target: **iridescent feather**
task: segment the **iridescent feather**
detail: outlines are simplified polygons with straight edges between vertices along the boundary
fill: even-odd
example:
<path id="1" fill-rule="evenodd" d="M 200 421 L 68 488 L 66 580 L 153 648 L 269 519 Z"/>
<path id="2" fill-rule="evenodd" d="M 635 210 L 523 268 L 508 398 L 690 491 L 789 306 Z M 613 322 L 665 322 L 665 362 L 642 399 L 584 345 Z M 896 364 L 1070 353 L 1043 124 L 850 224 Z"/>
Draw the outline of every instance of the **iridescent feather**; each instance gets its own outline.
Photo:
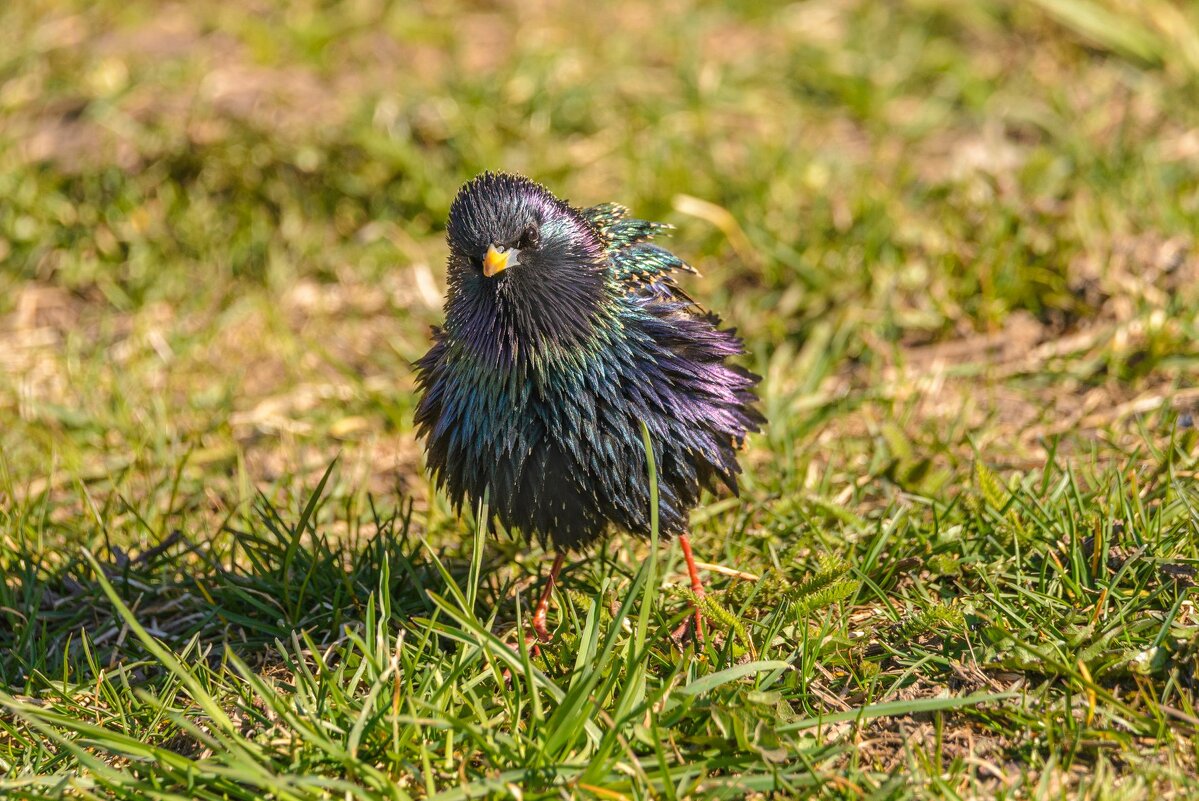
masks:
<path id="1" fill-rule="evenodd" d="M 435 332 L 435 345 L 416 367 L 421 396 L 416 415 L 418 431 L 425 438 L 429 467 L 455 504 L 476 503 L 489 491 L 493 512 L 502 523 L 562 548 L 587 546 L 613 527 L 644 536 L 649 534 L 649 494 L 640 426 L 648 425 L 659 470 L 661 532 L 667 537 L 684 532 L 702 490 L 724 485 L 736 493 L 737 449 L 763 421 L 752 390 L 759 378 L 728 361 L 743 352 L 739 339 L 676 287 L 674 274 L 691 270 L 681 259 L 651 241 L 670 227 L 633 218 L 616 203 L 575 210 L 532 181 L 515 176 L 486 174 L 467 184 L 454 202 L 447 236 L 451 250 L 445 329 Z M 496 278 L 483 278 L 478 262 L 485 250 L 496 245 L 519 252 L 518 265 Z"/>

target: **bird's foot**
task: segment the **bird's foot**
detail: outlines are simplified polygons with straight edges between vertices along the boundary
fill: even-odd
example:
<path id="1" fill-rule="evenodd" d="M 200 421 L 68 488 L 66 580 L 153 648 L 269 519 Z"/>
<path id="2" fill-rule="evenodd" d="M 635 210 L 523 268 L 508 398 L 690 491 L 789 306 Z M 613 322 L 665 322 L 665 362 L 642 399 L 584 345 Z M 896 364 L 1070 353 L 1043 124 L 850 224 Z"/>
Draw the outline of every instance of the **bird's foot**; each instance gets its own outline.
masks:
<path id="1" fill-rule="evenodd" d="M 524 640 L 531 658 L 539 658 L 541 655 L 539 643 L 550 643 L 553 638 L 547 626 L 547 617 L 549 604 L 554 586 L 565 559 L 565 553 L 558 553 L 551 568 L 545 587 L 534 610 L 530 623 L 531 632 L 525 631 Z M 503 679 L 506 685 L 511 686 L 511 672 L 508 668 L 503 671 Z M 514 644 L 513 649 L 519 651 L 519 646 Z"/>
<path id="2" fill-rule="evenodd" d="M 693 596 L 692 604 L 693 612 L 692 617 L 671 635 L 682 646 L 685 637 L 689 638 L 698 648 L 702 647 L 704 639 L 703 623 L 700 602 L 704 595 L 704 589 L 693 554 L 689 536 L 681 533 L 678 538 L 688 570 Z"/>
<path id="3" fill-rule="evenodd" d="M 535 608 L 531 620 L 531 627 L 537 638 L 542 643 L 548 643 L 553 639 L 547 627 L 547 614 L 552 592 L 565 559 L 565 554 L 560 552 L 556 556 L 548 577 L 545 587 Z"/>
<path id="4" fill-rule="evenodd" d="M 541 654 L 538 642 L 548 642 L 550 638 L 548 632 L 543 639 L 539 634 L 535 635 L 527 632 L 524 635 L 524 641 L 529 653 L 530 659 L 537 659 L 541 657 Z M 510 668 L 505 667 L 502 672 L 502 679 L 506 687 L 512 687 L 512 672 Z M 519 643 L 512 643 L 508 646 L 519 655 L 520 647 Z"/>
<path id="5" fill-rule="evenodd" d="M 525 633 L 524 638 L 525 644 L 529 652 L 531 658 L 538 658 L 542 655 L 539 646 L 539 642 L 547 642 L 547 639 L 543 639 L 539 636 L 531 633 Z"/>
<path id="6" fill-rule="evenodd" d="M 526 634 L 526 642 L 533 642 L 534 634 L 538 642 L 547 643 L 552 640 L 552 636 L 547 627 L 546 614 L 546 609 L 539 607 L 533 617 L 531 623 L 531 627 L 533 635 Z M 536 648 L 535 642 L 532 647 Z"/>
<path id="7" fill-rule="evenodd" d="M 688 642 L 694 643 L 697 649 L 702 647 L 705 639 L 701 615 L 697 609 L 694 615 L 690 616 L 672 632 L 671 639 L 681 648 L 685 648 Z"/>

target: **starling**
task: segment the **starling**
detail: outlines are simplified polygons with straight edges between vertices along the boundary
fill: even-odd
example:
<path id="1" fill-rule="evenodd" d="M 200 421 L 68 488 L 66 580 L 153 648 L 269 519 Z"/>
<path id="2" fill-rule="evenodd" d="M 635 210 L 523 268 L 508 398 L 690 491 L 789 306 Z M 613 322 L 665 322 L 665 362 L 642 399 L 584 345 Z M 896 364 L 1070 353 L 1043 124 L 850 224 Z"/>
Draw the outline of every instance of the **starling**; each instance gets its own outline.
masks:
<path id="1" fill-rule="evenodd" d="M 551 590 L 568 552 L 586 548 L 612 530 L 650 536 L 650 491 L 641 424 L 648 428 L 658 472 L 660 536 L 679 539 L 696 595 L 703 593 L 687 534 L 689 513 L 704 490 L 737 489 L 737 449 L 765 421 L 755 406 L 757 376 L 727 360 L 744 352 L 739 338 L 676 286 L 674 273 L 695 272 L 679 258 L 652 241 L 670 226 L 633 218 L 617 203 L 576 209 L 527 177 L 487 172 L 464 184 L 452 204 L 448 222 L 448 283 L 444 327 L 433 331 L 434 345 L 416 365 L 420 397 L 414 419 L 425 444 L 428 468 L 457 509 L 488 497 L 490 513 L 504 525 L 555 549 L 557 555 L 531 624 L 539 639 L 547 642 L 546 616 Z M 694 633 L 701 634 L 698 608 Z"/>

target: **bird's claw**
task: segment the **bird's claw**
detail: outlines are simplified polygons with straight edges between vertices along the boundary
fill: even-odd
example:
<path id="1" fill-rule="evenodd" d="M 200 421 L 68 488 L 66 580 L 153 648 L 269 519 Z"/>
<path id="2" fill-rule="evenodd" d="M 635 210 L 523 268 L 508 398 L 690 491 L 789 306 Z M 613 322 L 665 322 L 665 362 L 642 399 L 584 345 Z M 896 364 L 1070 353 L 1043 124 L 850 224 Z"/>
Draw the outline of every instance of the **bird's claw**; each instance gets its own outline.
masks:
<path id="1" fill-rule="evenodd" d="M 524 636 L 524 641 L 531 659 L 536 659 L 540 658 L 541 654 L 538 642 L 548 642 L 551 638 L 548 634 L 548 631 L 543 639 L 540 632 L 536 636 L 526 632 Z M 502 672 L 502 679 L 506 687 L 512 687 L 512 670 L 506 666 Z M 517 643 L 512 643 L 508 646 L 518 653 L 520 652 L 520 645 Z"/>
<path id="2" fill-rule="evenodd" d="M 530 627 L 537 640 L 542 643 L 547 643 L 552 640 L 552 636 L 547 627 L 547 609 L 545 604 L 539 604 L 530 622 Z M 526 640 L 531 641 L 530 635 L 526 635 Z"/>
<path id="3" fill-rule="evenodd" d="M 697 648 L 702 646 L 704 639 L 703 631 L 699 614 L 689 617 L 671 633 L 671 640 L 681 649 L 685 648 L 688 642 L 695 644 Z"/>

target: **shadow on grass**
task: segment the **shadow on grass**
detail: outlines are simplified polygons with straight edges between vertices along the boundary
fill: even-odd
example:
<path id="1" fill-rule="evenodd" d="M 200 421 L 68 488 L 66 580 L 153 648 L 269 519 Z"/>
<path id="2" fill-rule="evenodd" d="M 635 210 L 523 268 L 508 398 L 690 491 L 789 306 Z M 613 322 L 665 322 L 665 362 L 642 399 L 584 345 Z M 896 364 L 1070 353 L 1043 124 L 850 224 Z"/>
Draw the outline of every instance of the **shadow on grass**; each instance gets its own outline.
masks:
<path id="1" fill-rule="evenodd" d="M 212 660 L 220 660 L 225 646 L 252 665 L 277 653 L 274 645 L 301 631 L 322 649 L 344 638 L 348 629 L 361 631 L 371 606 L 383 617 L 401 621 L 432 616 L 436 610 L 429 594 L 447 595 L 446 577 L 436 567 L 439 561 L 459 588 L 469 579 L 471 537 L 466 532 L 459 543 L 431 549 L 413 529 L 411 500 L 382 513 L 371 502 L 368 514 L 346 537 L 329 536 L 314 521 L 323 481 L 296 522 L 287 522 L 270 501 L 262 497 L 245 525 L 227 525 L 214 537 L 196 542 L 177 529 L 155 547 L 133 555 L 112 544 L 93 554 L 111 585 L 149 633 L 173 648 L 182 648 L 193 639 Z M 146 652 L 116 614 L 83 550 L 56 561 L 25 539 L 8 556 L 9 569 L 0 589 L 0 690 L 27 694 L 43 683 L 37 676 L 78 681 L 118 662 L 146 659 Z M 476 606 L 485 620 L 492 609 L 515 605 L 514 580 L 505 569 L 511 554 L 489 546 L 481 572 Z"/>

